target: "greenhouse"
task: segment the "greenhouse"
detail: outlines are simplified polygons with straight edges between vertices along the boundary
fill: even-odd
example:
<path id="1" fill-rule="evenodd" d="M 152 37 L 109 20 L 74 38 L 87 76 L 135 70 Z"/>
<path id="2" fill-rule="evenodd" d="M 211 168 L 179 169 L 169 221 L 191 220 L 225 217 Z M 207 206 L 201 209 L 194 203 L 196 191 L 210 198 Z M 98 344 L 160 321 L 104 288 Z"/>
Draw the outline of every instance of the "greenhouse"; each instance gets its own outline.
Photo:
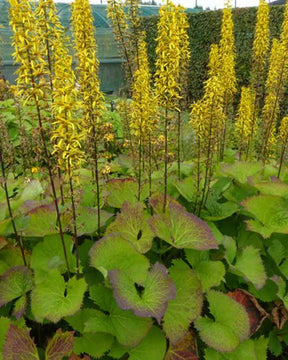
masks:
<path id="1" fill-rule="evenodd" d="M 94 18 L 94 24 L 97 30 L 96 39 L 98 47 L 98 55 L 100 62 L 99 76 L 101 80 L 101 89 L 103 92 L 110 93 L 117 91 L 123 86 L 124 76 L 122 65 L 122 60 L 119 56 L 116 44 L 113 37 L 113 30 L 107 18 L 106 5 L 92 5 L 92 9 Z M 2 76 L 11 83 L 15 83 L 15 73 L 16 67 L 13 58 L 13 49 L 11 43 L 12 31 L 9 26 L 9 2 L 4 0 L 0 0 L 0 72 Z M 71 35 L 70 22 L 70 4 L 64 3 L 58 3 L 57 7 L 62 23 L 67 31 L 68 35 Z M 141 6 L 141 16 L 146 17 L 150 17 L 154 15 L 158 15 L 159 6 Z M 187 9 L 187 12 L 196 12 L 201 11 L 198 9 Z"/>

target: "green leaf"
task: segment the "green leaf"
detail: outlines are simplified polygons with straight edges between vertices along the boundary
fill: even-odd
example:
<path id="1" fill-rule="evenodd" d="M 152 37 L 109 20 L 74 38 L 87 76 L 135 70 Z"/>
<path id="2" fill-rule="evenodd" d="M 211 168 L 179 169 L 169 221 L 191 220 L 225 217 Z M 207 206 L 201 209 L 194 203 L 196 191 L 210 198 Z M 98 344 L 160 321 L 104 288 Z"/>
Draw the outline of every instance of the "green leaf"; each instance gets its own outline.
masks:
<path id="1" fill-rule="evenodd" d="M 74 352 L 79 355 L 82 353 L 86 353 L 96 358 L 96 359 L 100 358 L 107 352 L 111 349 L 112 344 L 114 340 L 112 335 L 105 333 L 87 333 L 82 336 L 75 338 L 73 349 Z"/>
<path id="2" fill-rule="evenodd" d="M 0 307 L 17 298 L 20 297 L 32 289 L 33 285 L 33 278 L 31 270 L 27 267 L 23 266 L 18 266 L 8 270 L 5 274 L 1 276 L 0 281 Z"/>
<path id="3" fill-rule="evenodd" d="M 285 259 L 287 254 L 286 249 L 282 243 L 279 240 L 275 239 L 274 239 L 270 245 L 269 244 L 268 251 L 269 255 L 271 256 L 277 265 L 278 265 L 283 261 L 281 260 Z"/>
<path id="4" fill-rule="evenodd" d="M 149 221 L 150 225 L 156 236 L 177 248 L 191 248 L 197 250 L 206 250 L 218 248 L 218 243 L 208 225 L 202 220 L 191 213 L 189 213 L 179 204 L 170 203 L 168 208 L 165 214 L 158 214 L 153 216 Z"/>
<path id="5" fill-rule="evenodd" d="M 212 287 L 220 285 L 221 281 L 225 281 L 224 277 L 226 272 L 224 264 L 220 261 L 203 261 L 199 263 L 195 266 L 195 271 L 202 285 L 202 288 L 205 293 L 207 291 Z"/>
<path id="6" fill-rule="evenodd" d="M 0 254 L 0 275 L 2 275 L 8 270 L 13 267 L 18 266 L 22 266 L 23 264 L 23 259 L 22 257 L 20 248 L 8 248 L 6 249 L 1 249 Z M 26 259 L 29 263 L 29 254 L 26 253 L 25 255 Z"/>
<path id="7" fill-rule="evenodd" d="M 94 234 L 98 229 L 98 222 L 97 220 L 98 212 L 97 208 L 93 208 L 89 207 L 79 206 L 77 209 L 78 213 L 77 218 L 77 232 L 78 236 Z M 100 210 L 100 225 L 101 227 L 105 225 L 106 223 L 113 215 L 112 213 L 109 213 L 103 210 Z"/>
<path id="8" fill-rule="evenodd" d="M 24 228 L 23 234 L 24 236 L 35 237 L 43 237 L 47 235 L 55 234 L 59 233 L 56 227 L 56 212 L 51 205 L 42 205 L 28 212 L 27 217 L 29 221 L 28 225 Z"/>
<path id="9" fill-rule="evenodd" d="M 132 311 L 125 311 L 119 308 L 115 303 L 111 309 L 108 316 L 100 311 L 86 322 L 85 327 L 85 332 L 103 332 L 108 333 L 115 336 L 117 340 L 121 345 L 129 347 L 134 347 L 146 336 L 150 329 L 152 325 L 151 319 L 141 318 L 134 315 Z"/>
<path id="10" fill-rule="evenodd" d="M 20 197 L 22 203 L 28 200 L 32 200 L 36 199 L 39 195 L 43 193 L 44 191 L 39 181 L 37 180 L 30 180 L 32 181 L 28 182 L 23 191 Z"/>
<path id="11" fill-rule="evenodd" d="M 65 317 L 65 319 L 74 330 L 79 332 L 83 335 L 84 331 L 85 324 L 90 318 L 97 317 L 99 311 L 95 309 L 89 308 L 84 308 L 79 311 L 75 314 L 74 315 Z"/>
<path id="12" fill-rule="evenodd" d="M 23 330 L 25 329 L 20 329 L 16 326 L 10 324 L 10 326 L 7 334 L 5 343 L 3 349 L 3 359 L 8 360 L 23 359 L 35 360 L 39 360 L 38 352 L 36 347 L 34 343 L 29 334 L 29 331 Z"/>
<path id="13" fill-rule="evenodd" d="M 82 304 L 84 294 L 87 286 L 84 279 L 77 280 L 75 277 L 69 279 L 66 284 L 60 273 L 56 270 L 51 270 L 46 276 L 46 278 L 33 289 L 31 295 L 31 306 L 33 314 L 37 322 L 42 322 L 45 318 L 55 323 L 59 321 L 63 317 L 75 314 L 80 308 Z"/>
<path id="14" fill-rule="evenodd" d="M 114 341 L 114 342 L 109 353 L 109 356 L 115 359 L 119 359 L 122 358 L 125 353 L 127 353 L 128 349 L 120 344 L 116 341 Z"/>
<path id="15" fill-rule="evenodd" d="M 147 221 L 149 217 L 144 211 L 144 205 L 140 203 L 131 204 L 127 202 L 124 202 L 120 213 L 118 213 L 115 221 L 108 227 L 106 231 L 106 235 L 116 232 L 124 239 L 132 243 L 138 252 L 145 253 L 151 249 L 152 242 L 154 235 Z"/>
<path id="16" fill-rule="evenodd" d="M 238 161 L 233 164 L 222 164 L 221 167 L 221 172 L 226 175 L 237 180 L 239 182 L 244 184 L 247 182 L 247 178 L 252 176 L 258 173 L 262 170 L 262 166 L 260 162 L 244 162 Z"/>
<path id="17" fill-rule="evenodd" d="M 270 302 L 278 299 L 277 293 L 278 291 L 278 287 L 275 283 L 275 282 L 269 279 L 268 279 L 263 287 L 259 290 L 256 289 L 253 285 L 252 283 L 248 284 L 249 288 L 249 292 L 253 294 L 256 298 L 264 302 Z"/>
<path id="18" fill-rule="evenodd" d="M 273 232 L 288 234 L 288 214 L 287 210 L 288 206 L 288 201 L 282 198 L 277 196 L 259 195 L 260 196 L 255 196 L 244 201 L 242 204 L 245 210 L 252 214 L 256 219 L 247 221 L 249 231 L 259 232 L 264 238 L 269 238 Z"/>
<path id="19" fill-rule="evenodd" d="M 249 246 L 241 250 L 240 255 L 237 255 L 236 261 L 235 268 L 241 272 L 248 281 L 251 281 L 254 286 L 259 290 L 264 286 L 267 278 L 260 254 L 259 253 L 259 249 L 255 249 L 253 246 Z"/>
<path id="20" fill-rule="evenodd" d="M 130 177 L 125 179 L 114 179 L 107 182 L 103 188 L 103 190 L 106 194 L 107 198 L 106 201 L 109 206 L 117 208 L 121 208 L 124 202 L 134 203 L 138 202 L 137 195 L 138 186 L 136 181 Z"/>
<path id="21" fill-rule="evenodd" d="M 89 252 L 90 258 L 90 264 L 101 272 L 106 279 L 109 270 L 110 271 L 116 269 L 129 273 L 129 274 L 134 281 L 141 284 L 145 281 L 149 265 L 148 259 L 144 256 L 138 253 L 134 246 L 129 241 L 122 239 L 118 234 L 107 236 L 98 241 L 94 244 Z"/>
<path id="22" fill-rule="evenodd" d="M 26 310 L 27 306 L 27 296 L 25 295 L 23 295 L 15 301 L 13 312 L 13 316 L 18 320 L 23 316 Z"/>
<path id="23" fill-rule="evenodd" d="M 272 182 L 263 182 L 255 184 L 254 185 L 260 192 L 261 194 L 266 195 L 278 196 L 283 197 L 287 197 L 288 195 L 288 185 L 277 178 L 272 178 Z"/>
<path id="24" fill-rule="evenodd" d="M 222 203 L 218 202 L 215 198 L 211 196 L 210 198 L 209 196 L 205 204 L 206 209 L 207 207 L 208 213 L 205 212 L 204 219 L 208 220 L 209 221 L 217 221 L 222 220 L 231 216 L 236 212 L 239 210 L 239 205 L 236 203 L 229 201 Z"/>
<path id="25" fill-rule="evenodd" d="M 268 339 L 262 337 L 259 338 L 254 340 L 246 340 L 241 343 L 237 349 L 230 353 L 225 353 L 223 354 L 219 353 L 213 349 L 209 348 L 205 350 L 205 360 L 244 360 L 242 359 L 249 360 L 267 360 L 267 349 Z"/>
<path id="26" fill-rule="evenodd" d="M 134 282 L 126 273 L 116 270 L 109 272 L 109 279 L 113 287 L 113 293 L 119 307 L 125 310 L 131 309 L 137 315 L 143 317 L 155 317 L 159 324 L 167 308 L 168 301 L 175 298 L 176 294 L 175 286 L 171 279 L 169 278 L 167 269 L 161 263 L 156 263 L 149 272 L 142 288 L 138 292 Z"/>
<path id="27" fill-rule="evenodd" d="M 58 235 L 45 236 L 44 239 L 35 246 L 32 251 L 31 262 L 31 268 L 35 270 L 36 282 L 41 280 L 42 276 L 46 277 L 46 273 L 53 269 L 58 269 L 62 274 L 67 272 L 66 262 L 63 249 L 60 235 L 56 234 Z M 76 259 L 72 252 L 73 245 L 72 236 L 64 235 L 64 242 L 66 250 L 69 267 L 70 271 L 76 272 Z"/>
<path id="28" fill-rule="evenodd" d="M 190 202 L 194 201 L 196 196 L 195 189 L 195 181 L 193 177 L 192 176 L 188 176 L 190 177 L 186 177 L 184 180 L 178 181 L 177 181 L 175 185 L 180 194 L 189 202 Z"/>
<path id="29" fill-rule="evenodd" d="M 193 321 L 200 315 L 202 307 L 203 299 L 201 285 L 194 272 L 183 262 L 177 261 L 171 269 L 170 267 L 170 275 L 176 287 L 176 300 L 169 300 L 168 306 L 163 319 L 163 329 L 172 344 L 174 344 L 182 338 L 187 332 L 192 321 Z"/>
<path id="30" fill-rule="evenodd" d="M 223 293 L 210 290 L 207 295 L 207 299 L 209 302 L 210 311 L 216 321 L 206 317 L 205 318 L 201 317 L 195 321 L 195 327 L 199 330 L 201 339 L 209 346 L 220 352 L 230 352 L 236 349 L 240 342 L 249 336 L 250 328 L 249 318 L 247 313 L 241 305 Z"/>
<path id="31" fill-rule="evenodd" d="M 6 340 L 6 336 L 8 332 L 10 325 L 10 319 L 9 319 L 5 317 L 0 317 L 0 360 L 3 360 L 3 348 Z"/>
<path id="32" fill-rule="evenodd" d="M 55 335 L 53 337 L 49 342 L 46 348 L 45 355 L 45 360 L 62 360 L 64 356 L 68 356 L 71 352 L 73 348 L 74 334 L 73 332 L 66 332 L 62 333 L 61 331 L 57 331 Z"/>
<path id="33" fill-rule="evenodd" d="M 190 264 L 193 268 L 197 266 L 197 264 L 203 261 L 208 261 L 209 259 L 209 251 L 202 251 L 190 249 L 185 249 L 185 252 L 186 258 Z"/>
<path id="34" fill-rule="evenodd" d="M 129 360 L 163 360 L 166 350 L 166 341 L 165 337 L 159 328 L 153 327 L 150 331 L 146 338 L 137 346 L 131 349 L 129 352 L 130 355 Z"/>

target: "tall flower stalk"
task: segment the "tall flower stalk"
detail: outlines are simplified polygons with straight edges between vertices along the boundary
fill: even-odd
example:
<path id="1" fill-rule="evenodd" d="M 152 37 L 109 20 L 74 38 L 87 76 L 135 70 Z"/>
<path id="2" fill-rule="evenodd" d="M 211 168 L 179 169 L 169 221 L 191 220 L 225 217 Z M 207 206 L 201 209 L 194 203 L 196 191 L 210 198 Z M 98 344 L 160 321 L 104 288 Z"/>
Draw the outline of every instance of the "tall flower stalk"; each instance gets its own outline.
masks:
<path id="1" fill-rule="evenodd" d="M 134 79 L 132 87 L 132 109 L 130 125 L 131 130 L 131 134 L 137 138 L 138 146 L 138 200 L 140 200 L 141 193 L 142 171 L 142 163 L 144 162 L 143 155 L 143 148 L 148 144 L 149 170 L 149 176 L 150 192 L 151 190 L 151 140 L 156 129 L 157 125 L 157 103 L 155 94 L 151 87 L 151 78 L 149 70 L 149 64 L 147 54 L 146 44 L 144 38 L 146 33 L 142 33 L 139 42 L 139 47 L 138 51 L 139 55 L 139 66 L 134 75 Z"/>
<path id="2" fill-rule="evenodd" d="M 10 0 L 10 17 L 11 19 L 10 24 L 14 33 L 14 37 L 13 44 L 15 48 L 14 58 L 19 65 L 17 72 L 17 84 L 15 88 L 15 96 L 21 102 L 32 101 L 35 106 L 36 110 L 38 125 L 44 156 L 48 170 L 52 190 L 52 194 L 57 216 L 57 222 L 61 239 L 68 275 L 70 273 L 62 226 L 60 213 L 58 203 L 56 189 L 54 181 L 51 160 L 51 155 L 46 142 L 46 135 L 44 131 L 44 124 L 47 120 L 45 112 L 47 108 L 47 100 L 45 96 L 47 89 L 47 71 L 45 61 L 45 54 L 41 44 L 41 40 L 37 33 L 37 27 L 35 21 L 35 17 L 31 8 L 31 3 L 27 0 Z"/>
<path id="3" fill-rule="evenodd" d="M 98 152 L 98 143 L 100 139 L 99 132 L 99 126 L 101 123 L 104 107 L 104 97 L 100 90 L 100 84 L 98 76 L 99 65 L 99 61 L 97 57 L 97 48 L 94 36 L 95 30 L 93 23 L 93 17 L 90 5 L 88 0 L 76 0 L 72 5 L 72 22 L 74 30 L 74 39 L 77 61 L 78 59 L 77 72 L 78 78 L 77 80 L 80 86 L 80 93 L 83 105 L 83 114 L 85 121 L 88 138 L 90 155 L 93 160 L 93 170 L 96 184 L 97 198 L 97 211 L 98 233 L 98 237 L 100 237 L 101 220 L 100 213 L 100 183 L 99 179 Z"/>
<path id="4" fill-rule="evenodd" d="M 254 108 L 255 106 L 256 92 L 250 87 L 242 87 L 241 96 L 238 112 L 236 117 L 235 126 L 237 137 L 239 149 L 239 159 L 240 161 L 244 152 L 246 155 L 246 159 L 248 158 L 249 152 L 252 145 L 255 134 L 257 131 L 257 123 L 254 116 L 255 112 Z"/>
<path id="5" fill-rule="evenodd" d="M 195 210 L 199 215 L 205 204 L 208 195 L 214 161 L 215 161 L 215 154 L 219 153 L 222 143 L 221 143 L 223 131 L 225 124 L 225 114 L 223 110 L 225 88 L 224 90 L 223 83 L 219 69 L 219 49 L 217 45 L 213 44 L 210 51 L 209 66 L 209 77 L 205 84 L 203 98 L 194 104 L 192 106 L 190 122 L 196 133 L 197 139 L 197 187 L 196 191 L 197 197 L 195 206 Z M 204 159 L 204 182 L 202 187 L 201 185 L 201 169 L 202 171 L 201 160 L 202 156 Z"/>
<path id="6" fill-rule="evenodd" d="M 278 179 L 280 176 L 283 164 L 285 154 L 287 149 L 288 141 L 288 118 L 286 115 L 282 120 L 280 125 L 278 139 L 279 144 L 280 142 L 281 150 L 280 159 L 278 171 Z"/>
<path id="7" fill-rule="evenodd" d="M 179 80 L 180 88 L 180 92 L 181 98 L 178 99 L 177 120 L 177 155 L 178 175 L 178 179 L 180 179 L 181 169 L 181 132 L 181 109 L 186 105 L 188 81 L 189 62 L 191 58 L 189 37 L 187 31 L 189 27 L 187 16 L 183 7 L 177 6 L 178 13 L 177 17 L 178 23 L 178 27 L 180 43 L 179 45 L 181 54 L 180 61 Z"/>
<path id="8" fill-rule="evenodd" d="M 263 96 L 266 75 L 266 71 L 268 59 L 270 41 L 269 37 L 270 33 L 269 28 L 269 7 L 268 3 L 264 0 L 260 0 L 257 12 L 257 19 L 255 28 L 255 32 L 253 44 L 252 57 L 252 63 L 251 86 L 255 89 L 257 96 L 257 104 Z M 256 110 L 258 116 L 258 103 L 255 110 Z"/>
<path id="9" fill-rule="evenodd" d="M 84 160 L 84 154 L 81 147 L 81 143 L 85 138 L 85 133 L 83 130 L 83 119 L 77 116 L 82 104 L 78 100 L 77 90 L 75 88 L 75 76 L 72 67 L 72 56 L 70 56 L 66 47 L 60 45 L 55 51 L 55 76 L 53 80 L 53 102 L 52 107 L 54 120 L 53 124 L 54 126 L 51 139 L 54 143 L 54 149 L 53 153 L 56 154 L 59 166 L 68 178 L 70 189 L 71 200 L 73 220 L 73 231 L 76 256 L 76 268 L 77 276 L 79 276 L 79 261 L 76 216 L 76 211 L 75 198 L 73 184 L 73 171 L 81 166 Z"/>
<path id="10" fill-rule="evenodd" d="M 262 138 L 259 157 L 265 162 L 271 154 L 273 147 L 276 143 L 276 139 L 275 135 L 276 131 L 276 126 L 280 109 L 280 103 L 283 97 L 284 89 L 288 76 L 288 59 L 284 44 L 276 39 L 274 39 L 272 46 L 270 58 L 269 69 L 266 85 L 266 93 L 264 106 L 262 111 L 261 140 Z"/>
<path id="11" fill-rule="evenodd" d="M 225 146 L 227 133 L 227 122 L 231 116 L 233 112 L 233 101 L 234 95 L 237 91 L 236 86 L 235 58 L 234 27 L 232 9 L 229 0 L 223 10 L 223 13 L 221 31 L 221 37 L 219 45 L 220 68 L 224 91 L 224 102 L 223 104 L 226 117 L 222 135 L 221 136 L 221 146 L 219 150 L 219 155 L 221 161 L 224 155 Z"/>
<path id="12" fill-rule="evenodd" d="M 181 53 L 180 46 L 179 27 L 178 23 L 177 10 L 176 6 L 168 0 L 167 1 L 166 5 L 162 6 L 159 11 L 158 31 L 156 51 L 157 58 L 156 62 L 155 83 L 155 88 L 159 104 L 164 108 L 164 139 L 165 137 L 164 148 L 165 157 L 164 164 L 164 198 L 163 209 L 165 212 L 167 201 L 167 188 L 168 166 L 168 111 L 177 109 L 180 87 L 179 81 L 180 63 Z"/>

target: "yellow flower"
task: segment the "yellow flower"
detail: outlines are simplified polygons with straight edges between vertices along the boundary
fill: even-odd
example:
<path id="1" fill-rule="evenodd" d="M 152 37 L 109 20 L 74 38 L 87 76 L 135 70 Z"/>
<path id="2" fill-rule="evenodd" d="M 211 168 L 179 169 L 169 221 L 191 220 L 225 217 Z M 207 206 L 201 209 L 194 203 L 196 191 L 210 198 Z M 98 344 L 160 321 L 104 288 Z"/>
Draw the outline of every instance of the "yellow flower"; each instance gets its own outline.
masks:
<path id="1" fill-rule="evenodd" d="M 176 7 L 172 2 L 168 0 L 166 5 L 162 6 L 159 11 L 158 32 L 156 51 L 157 58 L 156 63 L 155 84 L 155 88 L 159 103 L 161 105 L 166 108 L 173 109 L 177 108 L 177 101 L 180 97 L 179 93 L 180 89 L 179 78 L 181 53 L 180 44 L 181 41 L 180 36 L 178 20 L 178 11 Z"/>
<path id="2" fill-rule="evenodd" d="M 238 112 L 236 117 L 235 126 L 240 146 L 240 150 L 248 150 L 251 140 L 252 136 L 256 133 L 257 129 L 257 125 L 254 120 L 255 119 L 254 112 L 255 101 L 256 95 L 255 91 L 248 87 L 242 87 L 241 96 Z"/>
<path id="3" fill-rule="evenodd" d="M 32 174 L 37 173 L 39 172 L 39 168 L 35 167 L 33 167 L 32 166 L 31 171 Z"/>
<path id="4" fill-rule="evenodd" d="M 149 140 L 157 128 L 157 121 L 158 117 L 157 104 L 155 94 L 151 87 L 151 80 L 145 40 L 144 41 L 145 33 L 142 33 L 139 43 L 138 53 L 139 59 L 139 66 L 134 75 L 134 79 L 132 87 L 132 108 L 130 124 L 131 132 L 134 135 L 143 142 Z"/>
<path id="5" fill-rule="evenodd" d="M 253 74 L 256 78 L 255 81 L 260 82 L 263 78 L 266 66 L 269 49 L 269 7 L 268 3 L 264 0 L 260 0 L 257 12 L 257 19 L 253 44 L 253 54 L 252 58 L 253 70 Z"/>

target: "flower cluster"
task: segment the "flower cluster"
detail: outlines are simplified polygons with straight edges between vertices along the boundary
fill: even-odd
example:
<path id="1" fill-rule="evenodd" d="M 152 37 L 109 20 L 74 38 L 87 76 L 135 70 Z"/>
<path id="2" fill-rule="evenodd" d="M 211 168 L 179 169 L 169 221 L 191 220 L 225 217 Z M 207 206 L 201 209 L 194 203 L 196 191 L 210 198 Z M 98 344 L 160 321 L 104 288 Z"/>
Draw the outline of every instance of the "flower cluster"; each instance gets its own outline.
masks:
<path id="1" fill-rule="evenodd" d="M 130 125 L 132 134 L 142 141 L 145 140 L 149 140 L 155 131 L 157 124 L 157 104 L 154 92 L 151 88 L 151 79 L 149 71 L 149 66 L 147 54 L 146 45 L 144 38 L 145 34 L 143 33 L 139 42 L 139 66 L 134 75 L 132 95 L 133 102 L 132 103 L 132 109 Z"/>
<path id="2" fill-rule="evenodd" d="M 257 19 L 253 44 L 253 49 L 252 62 L 253 66 L 252 73 L 252 82 L 254 87 L 258 87 L 264 83 L 264 77 L 267 61 L 269 49 L 269 7 L 268 3 L 264 0 L 260 0 L 257 13 Z"/>
<path id="3" fill-rule="evenodd" d="M 57 156 L 58 161 L 60 168 L 64 170 L 70 177 L 74 168 L 80 167 L 84 159 L 84 154 L 81 148 L 81 141 L 85 139 L 85 133 L 83 130 L 83 119 L 77 117 L 77 113 L 81 108 L 82 105 L 78 98 L 77 90 L 75 88 L 75 76 L 72 67 L 72 56 L 69 55 L 67 48 L 63 45 L 55 49 L 55 76 L 53 80 L 53 102 L 52 106 L 54 121 L 53 123 L 54 127 L 51 140 L 55 141 L 54 148 L 54 152 Z"/>
<path id="4" fill-rule="evenodd" d="M 88 0 L 76 0 L 72 5 L 72 23 L 74 30 L 74 37 L 76 56 L 78 61 L 77 70 L 78 79 L 77 80 L 80 86 L 79 91 L 81 95 L 83 103 L 83 111 L 89 134 L 95 135 L 98 126 L 101 121 L 104 109 L 104 97 L 100 89 L 100 82 L 98 77 L 99 61 L 96 54 L 97 48 L 94 36 L 95 29 L 93 23 L 93 17 L 90 5 Z"/>
<path id="5" fill-rule="evenodd" d="M 232 103 L 234 94 L 236 93 L 236 82 L 235 61 L 235 57 L 234 30 L 234 26 L 232 16 L 232 9 L 229 2 L 223 10 L 223 14 L 221 30 L 221 38 L 219 46 L 219 53 L 221 64 L 221 74 L 223 85 L 225 88 L 225 102 L 229 104 Z"/>
<path id="6" fill-rule="evenodd" d="M 249 146 L 251 142 L 253 136 L 257 131 L 257 123 L 253 120 L 255 119 L 254 112 L 256 94 L 254 90 L 250 87 L 242 87 L 241 92 L 241 97 L 238 112 L 236 117 L 235 126 L 236 131 L 238 136 L 238 141 L 240 153 L 244 150 L 249 151 Z"/>
<path id="7" fill-rule="evenodd" d="M 175 109 L 177 106 L 177 101 L 180 97 L 179 92 L 180 91 L 179 76 L 181 52 L 180 45 L 180 36 L 178 20 L 178 11 L 176 6 L 168 0 L 166 5 L 162 6 L 159 11 L 158 32 L 156 52 L 157 58 L 156 63 L 155 84 L 155 88 L 158 98 L 159 104 L 166 108 Z"/>

